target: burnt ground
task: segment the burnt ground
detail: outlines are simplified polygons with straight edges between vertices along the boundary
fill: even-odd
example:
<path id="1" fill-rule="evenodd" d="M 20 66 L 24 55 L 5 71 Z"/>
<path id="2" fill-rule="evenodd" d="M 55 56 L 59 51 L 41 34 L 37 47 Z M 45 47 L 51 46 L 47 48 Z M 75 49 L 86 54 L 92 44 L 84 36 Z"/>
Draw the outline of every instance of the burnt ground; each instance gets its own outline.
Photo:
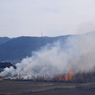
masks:
<path id="1" fill-rule="evenodd" d="M 40 81 L 41 82 L 35 81 L 30 81 L 26 80 L 28 81 L 18 80 L 0 80 L 0 95 L 95 95 L 95 82 L 80 83 L 68 82 L 69 83 L 61 82 L 48 82 L 42 81 L 44 82 Z"/>

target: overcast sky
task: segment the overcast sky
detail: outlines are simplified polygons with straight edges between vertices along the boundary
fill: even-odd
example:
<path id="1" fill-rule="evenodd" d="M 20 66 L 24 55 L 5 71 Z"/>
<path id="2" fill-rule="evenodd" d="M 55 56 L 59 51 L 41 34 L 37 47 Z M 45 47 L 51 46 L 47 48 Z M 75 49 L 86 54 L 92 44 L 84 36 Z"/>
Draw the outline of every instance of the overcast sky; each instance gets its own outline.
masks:
<path id="1" fill-rule="evenodd" d="M 71 34 L 78 34 L 93 31 L 95 31 L 95 0 L 0 0 L 0 37 L 6 36 L 10 37 L 25 36 L 41 36 L 41 31 L 43 34 L 43 36 L 55 36 Z"/>

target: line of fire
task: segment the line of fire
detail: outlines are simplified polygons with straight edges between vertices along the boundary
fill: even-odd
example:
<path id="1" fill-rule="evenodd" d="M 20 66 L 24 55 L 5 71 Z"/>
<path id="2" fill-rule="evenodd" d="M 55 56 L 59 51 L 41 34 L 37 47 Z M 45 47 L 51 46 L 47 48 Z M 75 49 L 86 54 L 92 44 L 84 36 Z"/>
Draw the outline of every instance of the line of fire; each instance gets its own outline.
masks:
<path id="1" fill-rule="evenodd" d="M 52 78 L 47 77 L 43 76 L 36 76 L 38 77 L 33 76 L 33 78 L 31 80 L 38 81 L 64 81 L 62 82 L 66 81 L 64 82 L 78 81 L 78 82 L 83 81 L 91 81 L 95 80 L 95 71 L 86 73 L 79 73 L 75 74 L 74 75 L 73 70 L 71 67 L 66 75 L 66 73 L 64 73 L 60 75 L 58 75 Z M 15 68 L 16 70 L 16 66 L 9 62 L 0 62 L 0 72 L 4 70 L 4 68 L 8 67 L 12 67 L 11 66 Z M 0 80 L 5 79 L 18 79 L 25 80 L 21 77 L 20 73 L 19 75 L 17 75 L 13 77 L 5 76 L 7 77 L 0 77 Z M 30 79 L 31 78 L 27 78 L 27 80 L 30 80 Z"/>
<path id="2" fill-rule="evenodd" d="M 27 80 L 40 81 L 53 81 L 66 82 L 84 82 L 91 81 L 95 80 L 95 72 L 83 73 L 81 73 L 73 74 L 73 70 L 71 67 L 69 70 L 69 73 L 65 74 L 67 73 L 64 73 L 60 75 L 58 75 L 52 78 L 46 77 L 44 76 L 40 77 L 42 76 L 37 76 L 35 79 L 35 75 L 32 79 L 28 78 L 30 79 L 27 78 Z M 0 80 L 5 79 L 11 79 L 9 80 L 13 79 L 20 80 L 25 80 L 21 77 L 20 73 L 19 75 L 12 77 L 7 76 L 5 77 L 0 77 Z M 16 70 L 16 67 L 10 63 L 7 63 L 7 68 L 8 67 L 13 66 Z M 3 67 L 1 71 L 3 71 L 3 70 L 6 66 L 3 66 L 4 68 Z"/>

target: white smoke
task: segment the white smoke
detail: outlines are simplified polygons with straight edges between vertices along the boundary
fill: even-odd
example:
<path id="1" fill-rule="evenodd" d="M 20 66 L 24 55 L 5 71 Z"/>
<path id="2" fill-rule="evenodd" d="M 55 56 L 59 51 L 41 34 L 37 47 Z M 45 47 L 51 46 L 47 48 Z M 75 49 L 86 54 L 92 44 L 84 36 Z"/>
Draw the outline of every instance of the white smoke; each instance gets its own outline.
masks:
<path id="1" fill-rule="evenodd" d="M 94 32 L 90 32 L 92 33 L 89 33 L 82 35 L 69 36 L 66 42 L 60 40 L 52 44 L 48 45 L 44 47 L 40 50 L 37 52 L 33 52 L 32 57 L 28 57 L 24 59 L 19 63 L 16 64 L 16 69 L 12 68 L 14 67 L 6 68 L 5 68 L 3 72 L 0 73 L 0 76 L 8 76 L 12 77 L 16 76 L 20 76 L 20 78 L 24 78 L 25 79 L 29 78 L 30 79 L 37 78 L 38 76 L 41 77 L 52 78 L 56 76 L 64 73 L 68 73 L 70 68 L 74 69 L 73 70 L 73 74 L 80 72 L 90 72 L 94 70 L 95 64 L 95 34 Z"/>

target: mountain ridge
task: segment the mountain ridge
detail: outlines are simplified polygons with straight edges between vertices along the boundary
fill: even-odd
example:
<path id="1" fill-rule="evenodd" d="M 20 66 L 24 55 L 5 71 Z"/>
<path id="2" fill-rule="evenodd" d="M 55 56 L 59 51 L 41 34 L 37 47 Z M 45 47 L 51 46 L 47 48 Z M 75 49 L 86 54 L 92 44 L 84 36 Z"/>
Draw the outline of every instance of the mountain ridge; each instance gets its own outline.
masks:
<path id="1" fill-rule="evenodd" d="M 9 38 L 9 40 L 5 40 L 7 41 L 1 43 L 0 46 L 0 61 L 6 61 L 14 63 L 20 62 L 21 60 L 27 56 L 31 56 L 32 52 L 35 51 L 39 50 L 40 48 L 46 45 L 51 43 L 56 42 L 56 41 L 61 39 L 65 41 L 70 35 L 68 35 L 66 36 L 49 37 L 38 37 L 24 36 L 13 38 Z"/>

